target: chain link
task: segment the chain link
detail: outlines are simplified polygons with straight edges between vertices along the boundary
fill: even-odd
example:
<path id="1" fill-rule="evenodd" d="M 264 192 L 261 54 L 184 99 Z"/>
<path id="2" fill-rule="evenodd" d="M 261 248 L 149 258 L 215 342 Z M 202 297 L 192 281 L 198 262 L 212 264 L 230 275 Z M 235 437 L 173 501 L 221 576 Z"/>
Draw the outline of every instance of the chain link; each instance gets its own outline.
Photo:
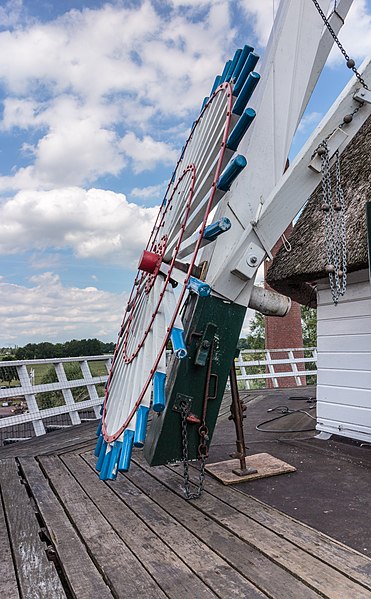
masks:
<path id="1" fill-rule="evenodd" d="M 354 60 L 348 55 L 330 24 L 326 16 L 322 10 L 317 0 L 312 0 L 325 25 L 330 33 L 335 42 L 340 50 L 346 61 L 347 66 L 351 69 L 359 81 L 362 86 L 367 90 L 369 89 L 367 85 L 362 77 L 356 68 Z M 336 11 L 336 3 L 334 9 Z"/>
<path id="2" fill-rule="evenodd" d="M 335 194 L 333 194 L 330 170 L 330 159 L 328 146 L 326 139 L 319 145 L 318 152 L 321 158 L 322 188 L 322 209 L 325 215 L 325 227 L 326 255 L 327 261 L 326 270 L 328 273 L 333 302 L 336 306 L 339 300 L 339 297 L 345 293 L 347 282 L 347 256 L 346 239 L 345 206 L 344 196 L 341 184 L 341 175 L 339 150 L 335 154 Z"/>
<path id="3" fill-rule="evenodd" d="M 205 466 L 208 455 L 208 447 L 207 443 L 208 439 L 208 430 L 205 425 L 201 425 L 199 430 L 200 438 L 200 443 L 198 448 L 200 465 L 199 480 L 199 484 L 194 493 L 191 492 L 190 488 L 189 465 L 187 419 L 190 412 L 190 407 L 188 403 L 184 402 L 181 407 L 181 422 L 183 467 L 184 489 L 185 495 L 188 500 L 196 499 L 200 497 L 203 491 L 205 479 Z"/>

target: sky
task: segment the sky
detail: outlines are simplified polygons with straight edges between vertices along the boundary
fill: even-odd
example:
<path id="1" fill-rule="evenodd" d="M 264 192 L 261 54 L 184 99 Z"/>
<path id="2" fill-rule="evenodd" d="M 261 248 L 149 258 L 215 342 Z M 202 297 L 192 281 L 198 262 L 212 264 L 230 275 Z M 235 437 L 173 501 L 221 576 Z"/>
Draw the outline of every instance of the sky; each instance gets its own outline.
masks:
<path id="1" fill-rule="evenodd" d="M 105 341 L 115 341 L 140 254 L 146 243 L 159 204 L 189 130 L 214 79 L 237 48 L 249 43 L 262 56 L 279 0 L 127 0 L 103 2 L 99 0 L 0 0 L 0 347 L 44 341 L 57 342 L 77 338 L 96 337 Z M 338 50 L 334 49 L 298 130 L 290 155 L 294 156 L 351 76 Z M 371 0 L 355 0 L 339 37 L 358 65 L 371 51 Z"/>

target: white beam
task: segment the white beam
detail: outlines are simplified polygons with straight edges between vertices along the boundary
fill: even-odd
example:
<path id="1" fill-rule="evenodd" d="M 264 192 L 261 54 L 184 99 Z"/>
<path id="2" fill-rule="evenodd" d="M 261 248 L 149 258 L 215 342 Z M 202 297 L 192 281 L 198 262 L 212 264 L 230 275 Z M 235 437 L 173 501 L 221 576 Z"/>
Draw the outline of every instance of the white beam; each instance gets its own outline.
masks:
<path id="1" fill-rule="evenodd" d="M 316 129 L 275 190 L 271 193 L 264 206 L 261 217 L 257 225 L 257 230 L 272 248 L 286 227 L 293 219 L 321 181 L 321 174 L 314 172 L 310 165 L 311 157 L 321 141 L 325 138 L 342 122 L 343 116 L 351 113 L 359 104 L 353 97 L 355 91 L 361 87 L 355 76 L 345 89 Z M 341 154 L 367 119 L 371 114 L 371 105 L 365 102 L 360 110 L 354 115 L 352 122 L 344 126 L 343 130 L 346 134 L 339 149 Z M 371 57 L 363 63 L 359 70 L 366 82 L 371 86 Z"/>
<path id="2" fill-rule="evenodd" d="M 210 262 L 206 281 L 213 286 L 219 276 L 220 270 L 224 270 L 223 264 L 233 253 L 250 221 L 256 218 L 260 200 L 265 199 L 282 176 L 294 133 L 300 120 L 305 99 L 309 97 L 316 80 L 314 68 L 318 71 L 324 66 L 330 48 L 327 44 L 319 54 L 319 48 L 324 40 L 324 24 L 311 0 L 286 0 L 280 4 L 265 54 L 261 72 L 261 79 L 249 105 L 255 109 L 257 114 L 255 119 L 238 148 L 238 152 L 247 158 L 248 164 L 233 184 L 230 191 L 221 201 L 215 216 L 215 220 L 223 216 L 228 217 L 233 225 L 227 235 L 222 236 L 213 244 L 202 251 L 201 260 Z M 326 15 L 330 6 L 330 0 L 321 0 L 321 6 Z"/>
<path id="3" fill-rule="evenodd" d="M 233 276 L 230 272 L 245 257 L 247 244 L 252 238 L 261 240 L 261 244 L 266 247 L 272 247 L 314 191 L 321 180 L 321 175 L 310 167 L 312 157 L 319 144 L 342 122 L 344 115 L 352 113 L 359 104 L 353 97 L 355 93 L 361 86 L 355 76 L 349 83 L 314 132 L 274 190 L 270 194 L 265 203 L 260 218 L 254 229 L 250 226 L 228 266 L 224 281 L 221 279 L 217 281 L 217 289 L 225 289 L 227 284 L 231 285 L 230 280 Z M 371 114 L 371 104 L 364 103 L 360 109 L 353 117 L 352 121 L 344 127 L 345 136 L 339 150 L 341 154 Z M 231 293 L 226 297 L 244 305 L 248 304 L 253 280 L 245 283 L 238 278 L 234 276 L 233 298 Z M 371 87 L 371 61 L 369 57 L 361 66 L 359 71 L 367 84 Z"/>

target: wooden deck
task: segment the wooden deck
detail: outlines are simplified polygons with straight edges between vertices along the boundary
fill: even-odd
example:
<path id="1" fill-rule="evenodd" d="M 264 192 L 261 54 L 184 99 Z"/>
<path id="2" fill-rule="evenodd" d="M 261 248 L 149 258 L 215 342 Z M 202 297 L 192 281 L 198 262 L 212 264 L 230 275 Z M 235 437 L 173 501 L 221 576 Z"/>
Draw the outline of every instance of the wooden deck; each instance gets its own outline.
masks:
<path id="1" fill-rule="evenodd" d="M 357 552 L 233 487 L 224 487 L 209 477 L 202 498 L 190 503 L 183 498 L 181 467 L 148 467 L 137 451 L 129 474 L 107 483 L 100 482 L 94 469 L 92 425 L 84 425 L 56 435 L 65 440 L 57 447 L 40 439 L 27 444 L 6 448 L 0 455 L 0 478 L 2 498 L 0 513 L 0 574 L 2 599 L 116 598 L 177 599 L 239 598 L 254 599 L 312 599 L 322 597 L 334 599 L 371 599 L 371 560 Z M 192 477 L 198 474 L 192 467 Z"/>

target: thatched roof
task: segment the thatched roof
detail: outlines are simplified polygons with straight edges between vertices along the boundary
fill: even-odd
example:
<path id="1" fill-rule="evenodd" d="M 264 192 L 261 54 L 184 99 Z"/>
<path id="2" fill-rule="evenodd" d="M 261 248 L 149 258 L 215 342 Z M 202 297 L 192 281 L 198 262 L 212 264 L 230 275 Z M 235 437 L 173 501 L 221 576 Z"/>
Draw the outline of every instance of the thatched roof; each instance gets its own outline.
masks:
<path id="1" fill-rule="evenodd" d="M 310 297 L 313 292 L 306 283 L 312 283 L 319 279 L 327 276 L 325 272 L 326 258 L 325 233 L 325 225 L 324 214 L 320 207 L 322 203 L 322 190 L 320 184 L 311 196 L 296 225 L 290 238 L 291 252 L 287 252 L 283 247 L 279 250 L 268 271 L 266 279 L 270 286 L 302 303 L 314 304 Z M 342 184 L 345 198 L 347 239 L 348 267 L 349 272 L 368 268 L 367 234 L 365 202 L 371 199 L 371 116 L 363 126 L 344 151 L 341 157 Z M 333 166 L 331 175 L 335 175 Z"/>

